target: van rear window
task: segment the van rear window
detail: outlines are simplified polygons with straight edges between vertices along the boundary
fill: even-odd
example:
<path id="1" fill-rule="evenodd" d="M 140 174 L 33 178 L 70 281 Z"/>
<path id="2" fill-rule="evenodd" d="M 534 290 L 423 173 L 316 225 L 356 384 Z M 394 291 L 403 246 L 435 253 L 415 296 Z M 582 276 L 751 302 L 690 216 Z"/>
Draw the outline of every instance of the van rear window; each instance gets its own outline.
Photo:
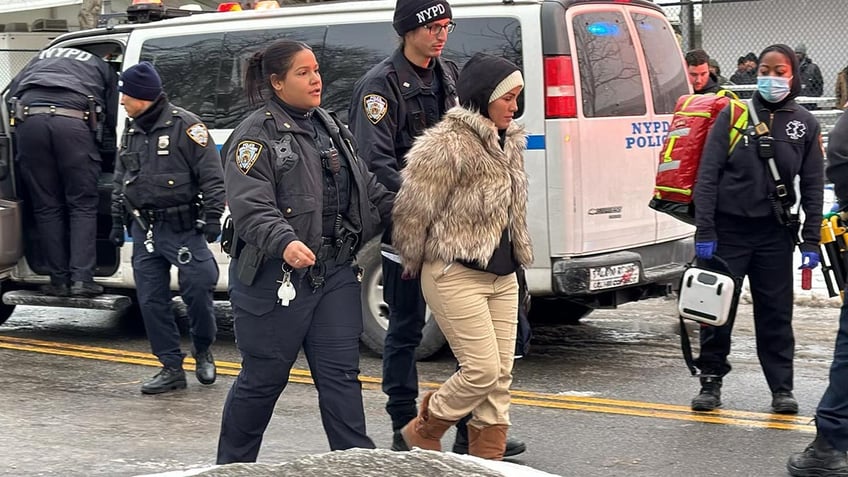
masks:
<path id="1" fill-rule="evenodd" d="M 683 62 L 678 53 L 677 41 L 673 32 L 664 20 L 656 16 L 634 13 L 632 17 L 645 56 L 653 100 L 654 112 L 658 114 L 673 113 L 676 102 L 680 96 L 688 94 L 688 80 L 684 69 Z"/>
<path id="2" fill-rule="evenodd" d="M 576 53 L 580 71 L 583 115 L 587 117 L 629 116 L 647 114 L 641 74 L 632 37 L 623 15 L 617 12 L 590 12 L 583 14 L 575 15 L 573 19 L 573 27 L 576 43 Z"/>

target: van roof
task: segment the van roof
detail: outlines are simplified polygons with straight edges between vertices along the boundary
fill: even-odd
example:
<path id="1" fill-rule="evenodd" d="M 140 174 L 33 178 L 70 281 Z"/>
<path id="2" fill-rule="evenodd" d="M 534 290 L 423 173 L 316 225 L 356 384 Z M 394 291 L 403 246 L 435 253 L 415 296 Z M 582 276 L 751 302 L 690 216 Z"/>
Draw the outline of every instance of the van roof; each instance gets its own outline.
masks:
<path id="1" fill-rule="evenodd" d="M 323 15 L 343 11 L 347 13 L 369 12 L 393 10 L 397 0 L 366 0 L 360 1 L 338 0 L 334 1 L 305 4 L 287 4 L 275 9 L 234 11 L 230 12 L 206 12 L 183 17 L 171 18 L 148 23 L 122 24 L 92 29 L 66 33 L 55 39 L 51 44 L 66 40 L 113 33 L 128 32 L 137 29 L 159 28 L 165 26 L 188 26 L 196 24 L 207 24 L 217 22 L 230 22 L 255 18 L 284 17 L 294 15 Z M 567 8 L 581 4 L 626 3 L 654 9 L 662 12 L 661 8 L 651 0 L 450 0 L 452 7 L 465 6 L 474 6 L 527 5 L 549 3 L 558 3 Z M 344 10 L 339 9 L 340 5 L 344 5 Z"/>

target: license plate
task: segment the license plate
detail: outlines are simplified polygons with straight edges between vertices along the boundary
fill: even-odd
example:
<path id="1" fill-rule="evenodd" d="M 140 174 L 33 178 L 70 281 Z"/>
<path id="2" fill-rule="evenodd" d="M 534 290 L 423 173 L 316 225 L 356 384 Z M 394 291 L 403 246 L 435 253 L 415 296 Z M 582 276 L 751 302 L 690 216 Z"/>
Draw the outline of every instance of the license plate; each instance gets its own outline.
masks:
<path id="1" fill-rule="evenodd" d="M 590 291 L 613 288 L 634 284 L 639 282 L 640 274 L 640 269 L 638 263 L 626 263 L 618 265 L 589 268 L 590 279 L 589 288 Z"/>

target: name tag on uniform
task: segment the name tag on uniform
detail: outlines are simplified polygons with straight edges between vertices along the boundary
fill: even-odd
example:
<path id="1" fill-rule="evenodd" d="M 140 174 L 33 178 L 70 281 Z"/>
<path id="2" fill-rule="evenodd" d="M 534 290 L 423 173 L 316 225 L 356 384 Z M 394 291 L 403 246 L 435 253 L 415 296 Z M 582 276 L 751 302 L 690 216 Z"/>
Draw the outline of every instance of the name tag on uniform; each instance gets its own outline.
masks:
<path id="1" fill-rule="evenodd" d="M 162 135 L 164 136 L 159 136 L 158 141 L 158 146 L 157 155 L 169 155 L 169 149 L 168 151 L 169 143 L 169 135 Z"/>

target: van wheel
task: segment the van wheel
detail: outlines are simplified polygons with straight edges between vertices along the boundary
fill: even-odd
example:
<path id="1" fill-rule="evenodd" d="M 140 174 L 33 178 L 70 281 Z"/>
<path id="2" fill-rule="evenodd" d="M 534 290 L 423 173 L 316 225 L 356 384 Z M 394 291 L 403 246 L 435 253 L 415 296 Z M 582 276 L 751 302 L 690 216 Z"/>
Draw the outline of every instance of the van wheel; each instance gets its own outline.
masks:
<path id="1" fill-rule="evenodd" d="M 383 298 L 382 269 L 382 262 L 380 254 L 380 239 L 378 237 L 365 245 L 358 254 L 358 264 L 365 269 L 362 281 L 361 298 L 362 304 L 363 326 L 362 342 L 373 352 L 382 356 L 388 324 L 389 309 Z M 444 347 L 446 341 L 435 320 L 428 309 L 421 343 L 416 350 L 416 359 L 421 360 L 431 357 Z"/>
<path id="2" fill-rule="evenodd" d="M 14 305 L 7 305 L 2 303 L 2 300 L 0 300 L 0 325 L 6 322 L 11 315 L 14 311 L 16 306 Z M 10 286 L 9 288 L 8 282 L 4 284 L 0 282 L 0 298 L 2 298 L 2 293 L 12 290 Z"/>

